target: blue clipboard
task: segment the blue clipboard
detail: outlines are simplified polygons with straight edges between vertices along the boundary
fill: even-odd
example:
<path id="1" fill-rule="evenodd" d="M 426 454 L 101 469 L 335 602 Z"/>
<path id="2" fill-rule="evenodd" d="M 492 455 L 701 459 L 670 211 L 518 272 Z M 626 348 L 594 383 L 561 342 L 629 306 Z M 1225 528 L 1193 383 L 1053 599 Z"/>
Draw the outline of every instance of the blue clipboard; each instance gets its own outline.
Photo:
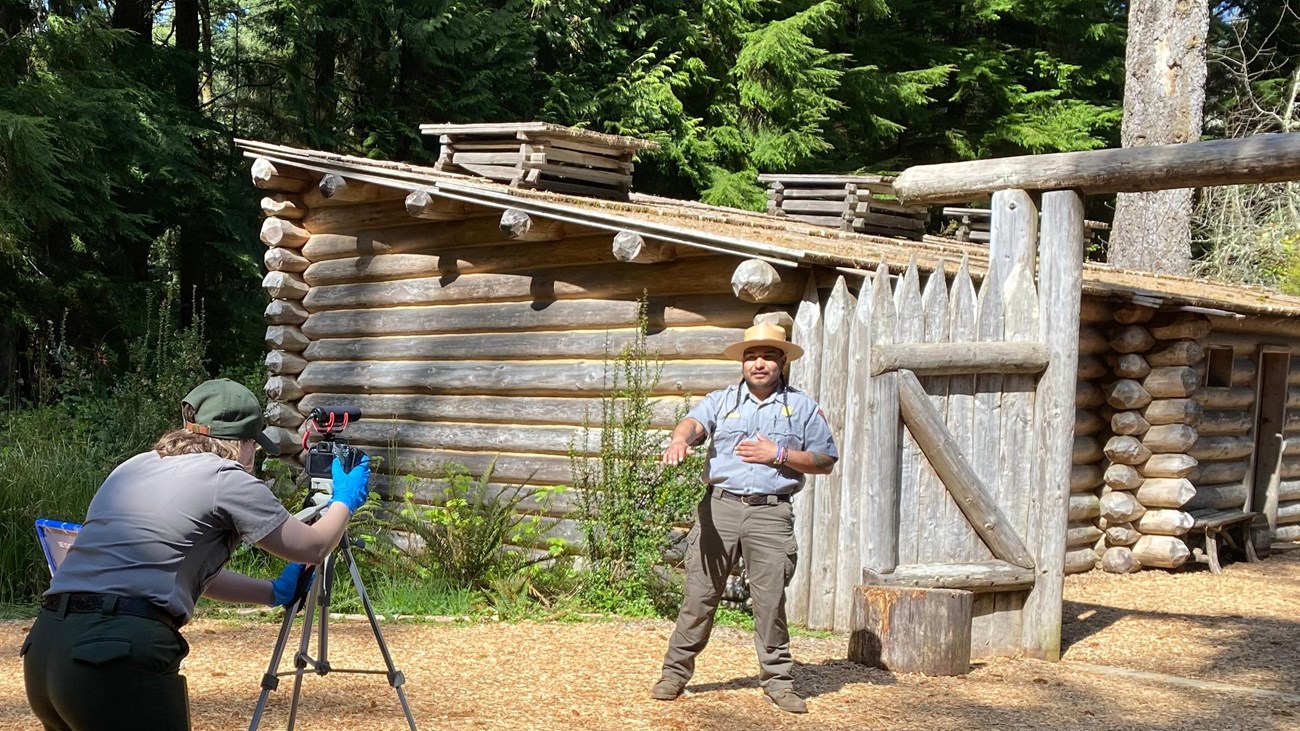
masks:
<path id="1" fill-rule="evenodd" d="M 52 576 L 66 556 L 82 526 L 81 524 L 56 521 L 47 519 L 38 519 L 34 522 L 39 542 Z"/>

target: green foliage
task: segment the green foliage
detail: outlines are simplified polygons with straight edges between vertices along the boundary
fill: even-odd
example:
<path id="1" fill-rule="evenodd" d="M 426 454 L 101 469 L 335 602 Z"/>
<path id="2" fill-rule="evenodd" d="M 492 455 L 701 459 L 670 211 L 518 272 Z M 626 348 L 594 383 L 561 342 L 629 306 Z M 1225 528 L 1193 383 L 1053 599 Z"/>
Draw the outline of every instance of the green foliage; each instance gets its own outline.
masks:
<path id="1" fill-rule="evenodd" d="M 432 488 L 438 495 L 433 503 L 416 502 L 415 478 L 407 478 L 407 488 L 400 506 L 394 511 L 379 511 L 363 528 L 377 537 L 377 549 L 399 573 L 424 581 L 433 581 L 444 587 L 476 593 L 517 612 L 522 604 L 551 601 L 565 588 L 555 578 L 569 572 L 563 541 L 550 535 L 556 521 L 543 516 L 557 488 L 528 488 L 523 485 L 500 486 L 491 482 L 492 466 L 476 478 L 462 466 L 449 462 Z M 544 548 L 538 556 L 529 549 Z"/>
<path id="2" fill-rule="evenodd" d="M 600 429 L 595 446 L 600 452 L 595 459 L 584 456 L 590 451 L 592 431 L 588 426 L 570 451 L 588 562 L 585 591 L 586 599 L 598 608 L 625 611 L 667 610 L 673 603 L 672 588 L 664 557 L 670 546 L 674 528 L 688 519 L 700 495 L 701 458 L 695 455 L 676 467 L 662 466 L 663 433 L 653 428 L 653 404 L 650 399 L 660 375 L 660 367 L 647 347 L 645 329 L 645 304 L 643 300 L 639 335 L 611 362 L 606 362 L 607 397 L 602 400 Z"/>
<path id="3" fill-rule="evenodd" d="M 56 332 L 42 331 L 36 339 L 41 351 L 34 357 L 36 390 L 44 400 L 29 409 L 0 412 L 0 603 L 26 602 L 47 588 L 49 577 L 34 536 L 33 521 L 39 517 L 81 523 L 93 495 L 106 476 L 124 459 L 148 449 L 162 433 L 176 425 L 180 399 L 203 378 L 204 345 L 201 321 L 190 329 L 175 326 L 175 313 L 166 306 L 153 308 L 155 328 L 131 344 L 127 374 L 109 387 L 104 384 L 105 375 L 98 364 L 81 359 Z"/>

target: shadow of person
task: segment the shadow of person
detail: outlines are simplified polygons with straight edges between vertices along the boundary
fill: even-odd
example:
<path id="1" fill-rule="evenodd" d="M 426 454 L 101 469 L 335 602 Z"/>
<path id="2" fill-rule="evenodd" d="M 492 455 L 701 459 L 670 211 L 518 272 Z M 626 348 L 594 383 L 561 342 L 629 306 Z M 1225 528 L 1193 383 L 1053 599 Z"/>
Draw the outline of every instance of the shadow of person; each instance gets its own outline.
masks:
<path id="1" fill-rule="evenodd" d="M 847 659 L 827 659 L 815 664 L 806 664 L 796 661 L 793 673 L 795 690 L 804 698 L 811 698 L 821 695 L 834 693 L 851 684 L 892 685 L 896 683 L 894 674 L 883 669 L 868 667 Z M 702 693 L 731 690 L 756 689 L 760 687 L 757 676 L 746 676 L 718 682 L 688 684 L 686 690 L 692 693 Z"/>

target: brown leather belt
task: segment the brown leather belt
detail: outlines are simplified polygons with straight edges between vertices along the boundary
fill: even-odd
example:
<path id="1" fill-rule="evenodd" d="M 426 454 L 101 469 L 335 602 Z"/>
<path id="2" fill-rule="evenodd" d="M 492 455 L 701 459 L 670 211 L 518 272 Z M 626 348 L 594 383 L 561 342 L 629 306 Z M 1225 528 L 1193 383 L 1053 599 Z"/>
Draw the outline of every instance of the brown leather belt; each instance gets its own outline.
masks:
<path id="1" fill-rule="evenodd" d="M 730 492 L 719 488 L 714 488 L 714 494 L 724 498 L 738 501 L 744 504 L 752 506 L 761 505 L 774 505 L 784 502 L 790 502 L 791 495 L 759 494 L 744 495 Z"/>
<path id="2" fill-rule="evenodd" d="M 115 595 L 91 593 L 66 593 L 47 596 L 42 599 L 41 605 L 44 609 L 57 612 L 76 613 L 99 612 L 105 614 L 120 614 L 147 618 L 164 624 L 174 629 L 179 629 L 185 623 L 152 602 L 141 598 Z"/>

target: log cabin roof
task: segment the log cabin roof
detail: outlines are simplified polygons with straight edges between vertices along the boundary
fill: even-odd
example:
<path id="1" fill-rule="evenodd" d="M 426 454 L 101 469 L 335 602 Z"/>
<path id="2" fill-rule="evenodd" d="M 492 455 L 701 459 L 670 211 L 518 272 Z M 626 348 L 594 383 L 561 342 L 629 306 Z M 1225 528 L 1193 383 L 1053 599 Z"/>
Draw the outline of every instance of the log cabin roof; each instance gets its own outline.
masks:
<path id="1" fill-rule="evenodd" d="M 236 140 L 246 156 L 399 189 L 426 190 L 431 194 L 498 209 L 519 208 L 530 214 L 615 231 L 629 230 L 655 240 L 763 259 L 779 265 L 818 265 L 856 272 L 873 269 L 883 260 L 892 271 L 902 272 L 914 258 L 922 271 L 933 270 L 941 259 L 951 268 L 966 257 L 973 278 L 980 279 L 988 267 L 987 247 L 930 235 L 916 241 L 831 229 L 754 212 L 634 193 L 628 201 L 612 201 L 509 187 L 477 177 L 438 172 L 429 167 L 288 147 L 247 140 Z M 1264 289 L 1190 278 L 1119 269 L 1099 263 L 1086 263 L 1083 272 L 1083 292 L 1092 296 L 1166 306 L 1206 309 L 1211 314 L 1238 314 L 1280 316 L 1300 315 L 1300 298 Z"/>

